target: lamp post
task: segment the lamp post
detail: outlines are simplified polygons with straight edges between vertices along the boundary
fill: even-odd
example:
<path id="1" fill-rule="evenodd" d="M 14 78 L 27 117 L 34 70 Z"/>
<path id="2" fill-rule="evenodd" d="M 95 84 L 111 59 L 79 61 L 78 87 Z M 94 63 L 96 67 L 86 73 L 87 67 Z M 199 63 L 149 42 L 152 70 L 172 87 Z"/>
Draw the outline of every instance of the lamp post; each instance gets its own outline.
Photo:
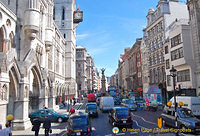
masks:
<path id="1" fill-rule="evenodd" d="M 170 76 L 172 76 L 173 80 L 173 89 L 174 93 L 173 91 L 174 96 L 174 100 L 175 110 L 175 125 L 177 128 L 177 110 L 176 97 L 176 93 L 175 86 L 176 82 L 175 84 L 176 80 L 175 82 L 176 72 L 178 70 L 175 69 L 173 65 L 172 64 L 172 68 L 170 70 Z M 176 133 L 177 135 L 179 134 L 177 133 Z"/>

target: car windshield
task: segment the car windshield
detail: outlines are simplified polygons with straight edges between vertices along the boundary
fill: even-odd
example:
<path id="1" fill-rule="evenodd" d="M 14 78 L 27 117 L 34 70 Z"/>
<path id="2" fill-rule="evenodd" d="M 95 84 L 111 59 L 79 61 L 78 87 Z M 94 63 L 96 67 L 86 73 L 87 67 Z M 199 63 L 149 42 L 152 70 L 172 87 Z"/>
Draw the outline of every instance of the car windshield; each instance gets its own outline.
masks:
<path id="1" fill-rule="evenodd" d="M 88 110 L 92 109 L 96 109 L 97 108 L 96 105 L 88 105 Z"/>
<path id="2" fill-rule="evenodd" d="M 191 110 L 187 109 L 183 109 L 185 110 L 181 110 L 182 116 L 186 118 L 193 117 L 194 117 L 194 116 Z"/>
<path id="3" fill-rule="evenodd" d="M 128 116 L 128 109 L 118 109 L 116 113 L 117 113 L 117 116 Z"/>
<path id="4" fill-rule="evenodd" d="M 87 125 L 87 118 L 85 117 L 75 117 L 77 118 L 73 118 L 72 124 L 74 125 L 72 126 L 76 126 Z"/>
<path id="5" fill-rule="evenodd" d="M 55 114 L 59 114 L 57 112 L 53 111 L 50 110 L 49 113 Z"/>
<path id="6" fill-rule="evenodd" d="M 126 100 L 126 104 L 133 104 L 133 100 Z"/>

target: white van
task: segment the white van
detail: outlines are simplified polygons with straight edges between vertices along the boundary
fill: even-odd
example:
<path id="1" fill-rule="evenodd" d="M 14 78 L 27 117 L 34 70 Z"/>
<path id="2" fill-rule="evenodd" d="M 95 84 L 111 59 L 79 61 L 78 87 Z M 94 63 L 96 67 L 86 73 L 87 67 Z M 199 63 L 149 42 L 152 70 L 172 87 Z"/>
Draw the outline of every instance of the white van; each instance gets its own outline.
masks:
<path id="1" fill-rule="evenodd" d="M 200 117 L 200 97 L 186 96 L 176 96 L 176 103 L 179 103 L 180 101 L 183 102 L 183 106 L 181 107 L 186 108 L 187 108 L 191 110 L 195 116 L 196 116 Z M 174 107 L 174 97 L 173 97 L 169 100 L 172 102 L 172 103 Z"/>
<path id="2" fill-rule="evenodd" d="M 100 109 L 100 110 L 104 111 L 108 111 L 112 109 L 114 106 L 114 101 L 113 97 L 101 97 L 100 102 L 100 107 L 99 105 Z"/>

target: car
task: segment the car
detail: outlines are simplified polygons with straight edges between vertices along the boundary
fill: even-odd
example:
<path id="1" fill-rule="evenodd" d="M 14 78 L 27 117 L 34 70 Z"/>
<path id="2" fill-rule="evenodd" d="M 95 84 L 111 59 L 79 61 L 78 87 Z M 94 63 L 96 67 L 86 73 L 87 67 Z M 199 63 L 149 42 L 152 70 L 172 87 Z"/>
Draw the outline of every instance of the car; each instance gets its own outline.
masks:
<path id="1" fill-rule="evenodd" d="M 184 129 L 189 128 L 194 133 L 199 133 L 200 131 L 200 120 L 196 118 L 190 109 L 186 108 L 182 108 L 178 107 L 176 111 L 177 111 L 177 128 Z M 173 107 L 165 107 L 162 114 L 161 115 L 163 123 L 164 126 L 169 125 L 167 126 L 176 127 L 175 122 L 176 122 L 175 119 L 176 119 L 175 116 L 175 108 Z"/>
<path id="2" fill-rule="evenodd" d="M 105 96 L 106 97 L 101 97 L 100 102 L 100 106 L 99 107 L 101 111 L 102 109 L 102 112 L 106 111 L 110 111 L 114 106 L 114 101 L 113 97 L 109 97 Z"/>
<path id="3" fill-rule="evenodd" d="M 67 121 L 67 120 L 69 117 L 69 115 L 64 114 L 60 114 L 52 110 L 48 109 L 41 109 L 43 110 L 39 110 L 33 113 L 29 114 L 29 117 L 31 121 L 35 118 L 38 117 L 39 119 L 39 121 L 43 122 L 45 118 L 45 116 L 48 116 L 50 118 L 51 122 L 57 122 L 61 123 L 65 121 Z"/>
<path id="4" fill-rule="evenodd" d="M 121 101 L 119 97 L 115 97 L 114 100 L 115 105 L 120 105 L 121 103 Z"/>
<path id="5" fill-rule="evenodd" d="M 109 113 L 108 117 L 109 119 L 109 123 L 110 123 L 114 126 L 119 126 L 117 127 L 124 126 L 122 127 L 127 126 L 132 128 L 133 123 L 133 119 L 130 114 L 129 109 L 125 107 L 114 107 Z"/>
<path id="6" fill-rule="evenodd" d="M 98 115 L 97 104 L 95 103 L 87 103 L 86 107 L 85 112 L 88 113 L 89 116 L 93 116 L 98 117 Z"/>
<path id="7" fill-rule="evenodd" d="M 70 136 L 91 136 L 91 123 L 87 113 L 83 113 L 77 112 L 79 113 L 75 113 L 71 115 L 70 116 L 68 120 L 67 131 L 67 135 Z"/>
<path id="8" fill-rule="evenodd" d="M 122 106 L 126 107 L 131 111 L 136 111 L 137 110 L 137 106 L 132 99 L 122 99 L 122 104 L 121 102 Z"/>

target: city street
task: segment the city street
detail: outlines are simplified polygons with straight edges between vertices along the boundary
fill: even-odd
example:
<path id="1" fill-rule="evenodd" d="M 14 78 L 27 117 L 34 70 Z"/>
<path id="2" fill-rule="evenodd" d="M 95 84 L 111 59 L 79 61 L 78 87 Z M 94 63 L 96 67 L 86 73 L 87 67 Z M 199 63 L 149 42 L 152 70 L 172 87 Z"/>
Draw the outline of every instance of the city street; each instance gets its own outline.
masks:
<path id="1" fill-rule="evenodd" d="M 132 118 L 133 116 L 134 122 L 132 128 L 133 129 L 126 129 L 120 128 L 120 132 L 119 133 L 114 135 L 112 131 L 112 127 L 110 123 L 108 121 L 108 112 L 106 112 L 102 113 L 99 109 L 99 114 L 98 118 L 92 117 L 90 119 L 92 127 L 92 136 L 106 136 L 125 135 L 130 136 L 128 135 L 135 136 L 161 136 L 175 136 L 175 134 L 173 133 L 168 133 L 160 132 L 160 133 L 156 131 L 158 127 L 157 126 L 157 118 L 161 116 L 162 110 L 160 109 L 155 112 L 149 111 L 139 110 L 132 112 L 131 111 Z M 65 123 L 52 123 L 52 128 L 53 132 L 50 136 L 67 136 L 66 131 L 67 126 L 67 122 L 63 122 Z M 34 134 L 32 130 L 31 132 L 31 128 L 25 131 L 14 131 L 13 135 L 16 136 L 34 136 Z M 80 112 L 78 111 L 84 112 L 85 110 L 85 106 L 87 102 L 87 101 L 86 97 L 82 102 L 83 103 L 77 103 L 75 107 L 78 110 L 75 112 Z M 40 132 L 40 136 L 44 136 L 44 130 L 41 126 Z M 66 113 L 66 109 L 62 109 L 58 111 L 60 112 L 58 113 Z M 193 135 L 185 134 L 179 134 L 179 136 L 191 136 Z M 167 130 L 167 127 L 163 127 L 162 131 Z"/>

